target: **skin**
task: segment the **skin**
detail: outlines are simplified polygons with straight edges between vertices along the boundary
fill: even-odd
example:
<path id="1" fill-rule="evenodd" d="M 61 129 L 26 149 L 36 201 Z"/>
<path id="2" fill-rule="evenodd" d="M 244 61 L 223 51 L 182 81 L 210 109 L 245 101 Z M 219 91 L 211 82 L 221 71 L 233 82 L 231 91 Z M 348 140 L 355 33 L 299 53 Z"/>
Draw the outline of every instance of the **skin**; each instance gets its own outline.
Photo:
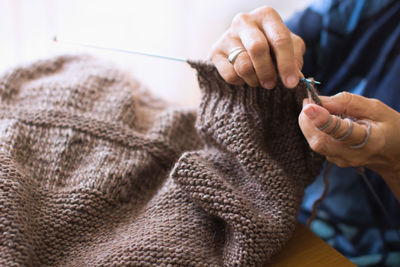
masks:
<path id="1" fill-rule="evenodd" d="M 331 97 L 321 97 L 323 108 L 304 99 L 303 108 L 299 116 L 299 125 L 311 148 L 318 153 L 326 156 L 327 160 L 341 167 L 357 167 L 364 166 L 373 170 L 382 176 L 398 200 L 400 199 L 400 113 L 392 109 L 378 100 L 343 92 Z M 241 13 L 235 16 L 230 27 L 222 36 L 211 49 L 210 58 L 226 82 L 237 85 L 246 83 L 252 87 L 261 86 L 267 89 L 274 88 L 279 74 L 285 87 L 292 88 L 296 86 L 302 76 L 301 71 L 305 49 L 305 43 L 300 37 L 289 31 L 276 11 L 270 7 L 262 7 L 248 13 Z M 342 142 L 334 139 L 343 136 L 347 131 L 349 126 L 346 121 L 342 120 L 338 131 L 334 134 L 327 134 L 334 128 L 339 117 L 334 116 L 332 125 L 323 131 L 317 129 L 327 123 L 331 114 L 341 114 L 355 118 L 369 121 L 372 125 L 370 137 L 366 145 L 358 149 L 350 148 L 351 145 L 361 144 L 366 135 L 366 126 L 355 122 L 352 134 Z M 239 54 L 233 65 L 227 59 L 230 51 L 237 47 L 243 47 L 247 50 Z"/>

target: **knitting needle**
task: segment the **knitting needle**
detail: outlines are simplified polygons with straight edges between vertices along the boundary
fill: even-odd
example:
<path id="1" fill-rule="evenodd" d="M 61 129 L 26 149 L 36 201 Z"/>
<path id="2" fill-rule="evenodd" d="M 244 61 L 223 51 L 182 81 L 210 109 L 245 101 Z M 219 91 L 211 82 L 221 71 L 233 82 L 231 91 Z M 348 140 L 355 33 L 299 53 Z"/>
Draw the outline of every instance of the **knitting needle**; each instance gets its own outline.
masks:
<path id="1" fill-rule="evenodd" d="M 305 82 L 309 93 L 309 100 L 311 104 L 311 99 L 318 105 L 322 106 L 321 100 L 320 99 L 318 95 L 312 85 L 313 84 L 321 84 L 321 83 L 312 79 L 300 78 L 300 81 Z"/>
<path id="2" fill-rule="evenodd" d="M 152 57 L 169 60 L 183 62 L 187 62 L 187 59 L 183 58 L 169 56 L 156 54 L 145 52 L 133 50 L 128 50 L 116 48 L 106 47 L 96 45 L 88 43 L 76 42 L 59 39 L 56 35 L 53 38 L 53 42 L 67 44 L 71 45 L 80 46 L 91 48 L 116 52 L 134 54 L 144 56 Z M 302 81 L 306 83 L 308 88 L 312 95 L 314 100 L 317 103 L 321 103 L 315 100 L 319 98 L 318 97 L 314 91 L 310 84 L 320 84 L 320 82 L 311 79 L 301 78 L 300 77 L 300 81 Z"/>
<path id="3" fill-rule="evenodd" d="M 117 48 L 105 47 L 87 43 L 77 42 L 68 41 L 57 38 L 57 36 L 54 36 L 53 39 L 54 42 L 59 43 L 67 44 L 71 45 L 80 46 L 97 49 L 125 53 L 134 54 L 144 56 L 152 57 L 169 60 L 183 62 L 188 61 L 184 58 L 175 57 L 163 55 L 154 54 L 140 51 L 130 50 L 119 49 Z"/>

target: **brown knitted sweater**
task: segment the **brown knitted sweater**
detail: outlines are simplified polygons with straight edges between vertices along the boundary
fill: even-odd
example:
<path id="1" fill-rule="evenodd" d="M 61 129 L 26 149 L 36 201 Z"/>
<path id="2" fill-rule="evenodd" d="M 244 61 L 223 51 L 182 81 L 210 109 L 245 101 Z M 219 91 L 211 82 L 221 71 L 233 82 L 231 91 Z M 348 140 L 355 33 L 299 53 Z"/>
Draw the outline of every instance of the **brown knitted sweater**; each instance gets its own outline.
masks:
<path id="1" fill-rule="evenodd" d="M 148 94 L 137 81 L 89 57 L 63 56 L 12 69 L 0 77 L 0 266 L 7 266 L 234 266 L 260 266 L 282 248 L 293 232 L 297 213 L 305 186 L 311 182 L 320 169 L 322 158 L 311 152 L 298 127 L 297 118 L 305 91 L 303 84 L 295 90 L 286 90 L 280 85 L 273 90 L 228 85 L 222 80 L 213 66 L 191 61 L 191 66 L 197 70 L 203 96 L 198 112 L 173 108 Z"/>

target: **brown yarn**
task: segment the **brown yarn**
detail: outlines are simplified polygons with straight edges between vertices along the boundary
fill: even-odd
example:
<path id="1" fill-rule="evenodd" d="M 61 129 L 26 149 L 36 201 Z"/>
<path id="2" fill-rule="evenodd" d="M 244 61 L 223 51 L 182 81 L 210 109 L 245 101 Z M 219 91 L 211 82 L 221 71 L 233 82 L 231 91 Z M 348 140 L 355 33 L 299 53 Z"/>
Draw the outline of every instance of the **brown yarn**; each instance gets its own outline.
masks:
<path id="1" fill-rule="evenodd" d="M 0 266 L 260 266 L 282 248 L 292 234 L 305 186 L 312 182 L 321 167 L 323 158 L 310 150 L 297 124 L 297 117 L 306 91 L 302 84 L 295 90 L 285 90 L 280 83 L 274 90 L 227 85 L 212 65 L 199 62 L 189 62 L 197 72 L 203 93 L 202 103 L 197 111 L 174 108 L 148 94 L 139 83 L 116 70 L 89 57 L 62 56 L 13 69 L 0 77 Z"/>
<path id="2" fill-rule="evenodd" d="M 317 209 L 318 207 L 323 201 L 326 197 L 329 189 L 329 182 L 328 178 L 332 163 L 328 162 L 323 175 L 324 187 L 323 191 L 321 195 L 313 204 L 312 208 L 312 212 L 309 218 L 307 219 L 306 226 L 310 229 L 312 221 L 316 218 L 317 214 Z"/>
<path id="3" fill-rule="evenodd" d="M 323 201 L 325 199 L 329 189 L 329 182 L 328 178 L 332 163 L 328 162 L 323 175 L 324 187 L 323 191 L 320 197 L 313 203 L 312 210 L 310 217 L 308 218 L 306 222 L 306 226 L 310 229 L 312 221 L 316 218 L 317 214 L 317 209 L 318 207 Z M 318 91 L 316 87 L 315 88 L 315 83 L 309 83 L 309 84 L 312 88 L 313 93 L 311 93 L 308 89 L 308 96 L 310 104 L 312 100 L 319 105 L 322 106 L 322 101 L 320 100 Z M 338 123 L 330 134 L 333 134 L 334 131 L 337 131 L 340 126 L 340 123 Z M 314 81 L 312 77 L 308 79 Z"/>

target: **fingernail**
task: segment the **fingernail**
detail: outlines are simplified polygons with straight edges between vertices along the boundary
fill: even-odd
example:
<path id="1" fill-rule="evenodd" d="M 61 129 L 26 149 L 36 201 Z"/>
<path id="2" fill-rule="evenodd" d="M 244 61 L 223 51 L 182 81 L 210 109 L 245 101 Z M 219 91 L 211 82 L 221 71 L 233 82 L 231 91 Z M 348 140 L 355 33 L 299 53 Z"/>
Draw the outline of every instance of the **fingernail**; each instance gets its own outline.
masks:
<path id="1" fill-rule="evenodd" d="M 306 115 L 310 120 L 314 120 L 317 116 L 318 115 L 314 107 L 310 106 L 311 105 L 306 105 L 305 109 L 304 107 L 304 112 Z"/>
<path id="2" fill-rule="evenodd" d="M 270 81 L 265 82 L 263 83 L 263 87 L 267 89 L 273 89 L 275 87 L 275 83 Z"/>
<path id="3" fill-rule="evenodd" d="M 286 80 L 287 84 L 291 87 L 294 87 L 297 83 L 299 79 L 298 78 L 298 77 L 294 75 L 290 75 Z"/>

